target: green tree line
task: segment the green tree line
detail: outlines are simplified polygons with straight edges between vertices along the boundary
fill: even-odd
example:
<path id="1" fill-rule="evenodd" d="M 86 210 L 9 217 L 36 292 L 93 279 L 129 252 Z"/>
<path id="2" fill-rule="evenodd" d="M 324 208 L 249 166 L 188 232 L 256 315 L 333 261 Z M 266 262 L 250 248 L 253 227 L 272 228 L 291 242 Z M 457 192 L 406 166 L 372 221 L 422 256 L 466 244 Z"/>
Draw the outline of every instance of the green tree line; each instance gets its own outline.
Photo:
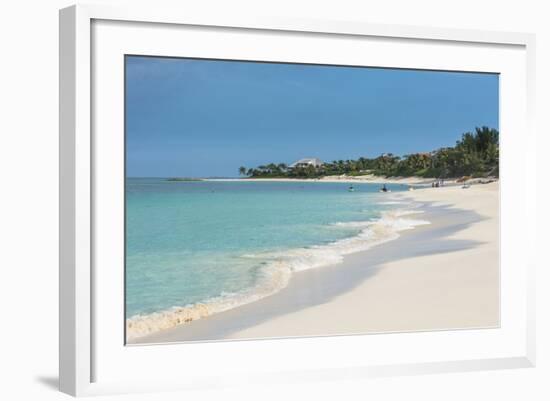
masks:
<path id="1" fill-rule="evenodd" d="M 499 132 L 495 129 L 484 126 L 480 128 L 476 127 L 474 132 L 468 132 L 463 134 L 454 147 L 441 148 L 428 153 L 416 153 L 405 155 L 401 157 L 390 153 L 386 153 L 374 158 L 361 157 L 355 160 L 336 160 L 326 163 L 319 167 L 310 166 L 291 168 L 284 163 L 262 165 L 255 168 L 239 167 L 239 174 L 252 178 L 317 178 L 333 175 L 342 175 L 357 176 L 371 174 L 388 177 L 393 176 L 399 176 L 403 177 L 412 176 L 440 178 L 456 178 L 465 176 L 482 177 L 492 176 L 499 177 Z"/>

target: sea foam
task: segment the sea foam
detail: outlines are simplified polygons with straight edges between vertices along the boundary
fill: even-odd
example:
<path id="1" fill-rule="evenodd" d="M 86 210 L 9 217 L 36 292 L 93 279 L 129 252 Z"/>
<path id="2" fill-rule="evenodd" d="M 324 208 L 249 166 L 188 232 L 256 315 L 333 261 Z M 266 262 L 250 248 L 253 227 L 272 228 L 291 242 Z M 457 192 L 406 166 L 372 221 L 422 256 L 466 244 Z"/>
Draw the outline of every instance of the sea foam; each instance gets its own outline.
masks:
<path id="1" fill-rule="evenodd" d="M 335 223 L 334 226 L 361 229 L 357 235 L 327 244 L 267 253 L 241 255 L 247 258 L 256 258 L 263 263 L 255 285 L 248 289 L 233 293 L 224 293 L 207 301 L 190 305 L 178 306 L 162 311 L 143 315 L 135 315 L 126 320 L 126 334 L 129 341 L 158 331 L 167 329 L 256 301 L 276 293 L 286 287 L 294 272 L 317 268 L 341 263 L 346 255 L 367 250 L 372 247 L 398 238 L 400 232 L 411 229 L 421 225 L 429 224 L 427 220 L 414 219 L 409 216 L 424 213 L 420 210 L 408 209 L 399 209 L 383 212 L 380 218 L 367 221 L 358 221 Z"/>

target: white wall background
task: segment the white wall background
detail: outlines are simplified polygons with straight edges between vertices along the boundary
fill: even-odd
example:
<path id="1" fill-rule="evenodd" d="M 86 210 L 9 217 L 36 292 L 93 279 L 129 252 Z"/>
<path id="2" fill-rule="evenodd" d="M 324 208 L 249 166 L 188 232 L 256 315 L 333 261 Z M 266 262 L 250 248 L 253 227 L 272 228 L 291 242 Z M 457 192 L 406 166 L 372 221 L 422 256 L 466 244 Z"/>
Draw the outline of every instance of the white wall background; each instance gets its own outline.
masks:
<path id="1" fill-rule="evenodd" d="M 0 355 L 0 398 L 8 400 L 54 400 L 68 398 L 57 392 L 57 272 L 58 250 L 57 230 L 58 208 L 58 9 L 73 4 L 71 0 L 3 0 L 0 4 Z M 550 307 L 550 263 L 542 260 L 544 247 L 548 246 L 548 211 L 541 208 L 550 203 L 547 188 L 550 184 L 542 178 L 550 172 L 545 153 L 550 149 L 548 116 L 550 103 L 550 26 L 544 1 L 527 0 L 510 2 L 491 0 L 392 0 L 380 1 L 322 0 L 212 1 L 157 1 L 149 1 L 157 7 L 165 7 L 175 3 L 192 10 L 208 10 L 229 14 L 272 15 L 465 28 L 532 32 L 537 34 L 537 127 L 539 138 L 538 169 L 539 173 L 538 202 L 540 215 L 538 249 L 540 261 L 538 268 L 538 367 L 533 369 L 375 379 L 358 382 L 332 382 L 274 388 L 243 388 L 192 394 L 170 393 L 119 397 L 134 400 L 206 399 L 275 400 L 283 399 L 354 400 L 365 399 L 450 400 L 517 399 L 550 400 L 548 381 L 550 377 L 550 314 L 546 308 Z M 137 3 L 126 0 L 96 0 L 96 3 L 124 4 Z"/>

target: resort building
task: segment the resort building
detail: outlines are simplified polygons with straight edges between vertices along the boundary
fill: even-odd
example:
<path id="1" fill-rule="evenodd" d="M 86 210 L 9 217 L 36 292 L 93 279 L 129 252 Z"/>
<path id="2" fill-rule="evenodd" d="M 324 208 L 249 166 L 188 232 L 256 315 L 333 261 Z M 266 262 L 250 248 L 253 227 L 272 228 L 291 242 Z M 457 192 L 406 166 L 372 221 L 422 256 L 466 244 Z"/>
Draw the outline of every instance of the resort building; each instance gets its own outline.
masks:
<path id="1" fill-rule="evenodd" d="M 323 163 L 320 159 L 316 158 L 303 158 L 293 163 L 288 167 L 292 168 L 303 167 L 312 166 L 316 168 L 320 167 L 324 164 Z"/>

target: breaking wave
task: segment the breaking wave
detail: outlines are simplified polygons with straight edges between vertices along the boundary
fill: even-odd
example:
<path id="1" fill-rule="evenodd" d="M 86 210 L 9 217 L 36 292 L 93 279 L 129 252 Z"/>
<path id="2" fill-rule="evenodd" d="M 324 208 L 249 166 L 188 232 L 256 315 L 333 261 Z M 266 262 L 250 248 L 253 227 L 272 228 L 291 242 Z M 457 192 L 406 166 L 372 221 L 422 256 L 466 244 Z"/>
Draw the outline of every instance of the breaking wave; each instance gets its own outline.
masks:
<path id="1" fill-rule="evenodd" d="M 127 319 L 126 324 L 127 339 L 130 340 L 196 320 L 250 303 L 274 294 L 286 287 L 294 272 L 317 268 L 341 263 L 346 255 L 365 250 L 382 243 L 397 239 L 401 231 L 412 229 L 417 226 L 429 224 L 426 220 L 415 219 L 410 216 L 424 213 L 420 210 L 402 209 L 383 212 L 380 218 L 368 221 L 357 221 L 336 223 L 332 226 L 353 228 L 361 230 L 357 235 L 327 244 L 267 253 L 251 254 L 242 255 L 241 257 L 257 259 L 262 265 L 255 285 L 243 291 L 232 293 L 225 293 L 201 303 L 173 307 L 163 311 L 142 315 L 133 316 Z"/>

